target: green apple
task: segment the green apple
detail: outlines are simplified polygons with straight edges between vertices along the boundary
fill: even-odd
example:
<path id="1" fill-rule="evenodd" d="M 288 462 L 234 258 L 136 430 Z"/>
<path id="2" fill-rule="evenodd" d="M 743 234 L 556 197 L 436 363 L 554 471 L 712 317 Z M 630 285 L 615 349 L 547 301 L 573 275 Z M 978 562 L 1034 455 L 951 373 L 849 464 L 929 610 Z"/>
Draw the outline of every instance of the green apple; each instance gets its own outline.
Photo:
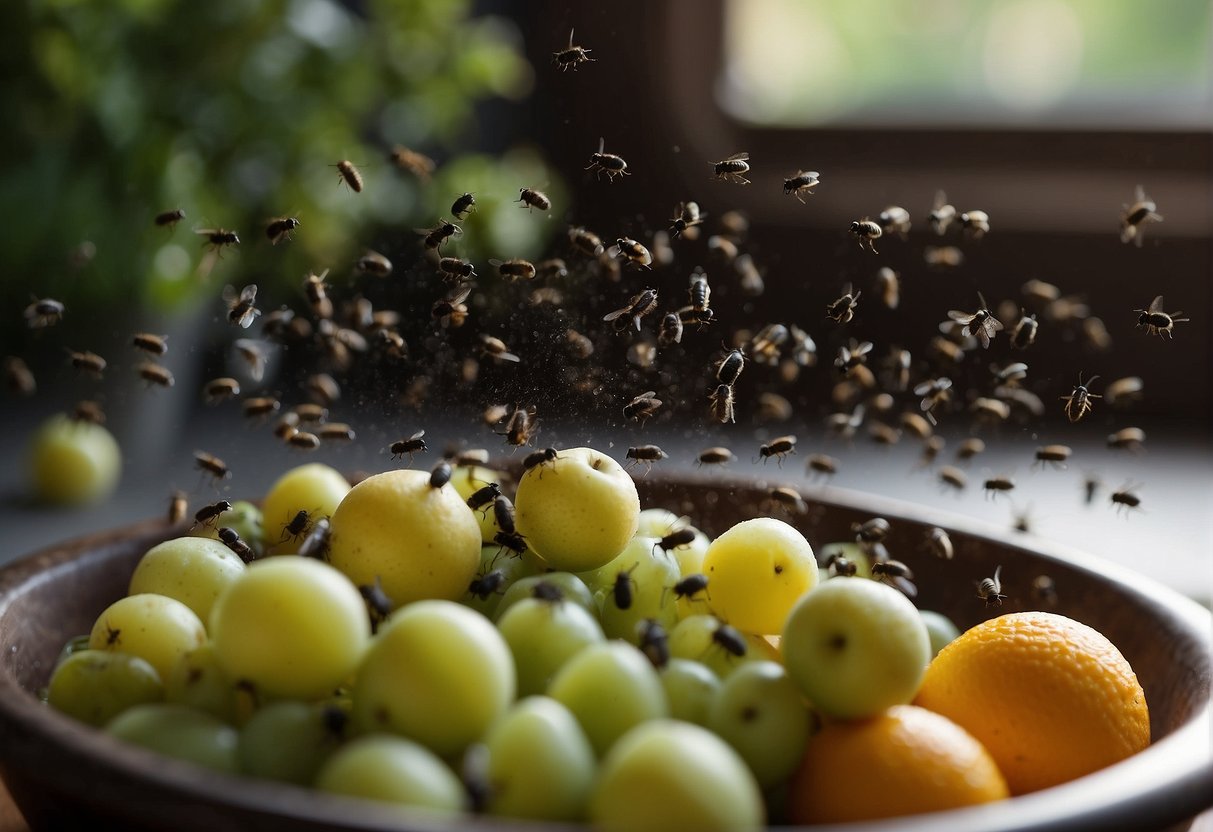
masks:
<path id="1" fill-rule="evenodd" d="M 672 720 L 652 720 L 629 731 L 615 745 L 603 761 L 590 804 L 589 818 L 594 828 L 603 832 L 666 832 L 670 830 L 695 830 L 699 832 L 754 830 L 764 827 L 765 813 L 761 792 L 746 764 L 727 743 L 698 725 Z"/>
<path id="2" fill-rule="evenodd" d="M 516 694 L 515 669 L 509 646 L 492 623 L 478 613 L 452 601 L 432 600 L 417 602 L 397 611 L 382 625 L 357 674 L 352 696 L 354 722 L 366 731 L 392 731 L 417 741 L 447 759 L 461 753 L 472 743 L 481 739 L 491 724 L 507 711 Z"/>
<path id="3" fill-rule="evenodd" d="M 378 578 L 385 593 L 397 607 L 422 599 L 460 600 L 466 592 L 481 562 L 481 531 L 475 515 L 453 487 L 432 488 L 429 472 L 397 469 L 369 477 L 351 489 L 332 515 L 329 563 L 347 575 L 357 586 L 372 585 Z"/>
<path id="4" fill-rule="evenodd" d="M 155 670 L 147 661 L 134 655 L 94 650 L 82 650 L 72 654 L 57 665 L 48 684 L 46 701 L 55 709 L 96 727 L 102 727 L 116 716 L 134 705 L 162 701 L 165 694 L 161 680 Z"/>
<path id="5" fill-rule="evenodd" d="M 494 615 L 495 620 L 500 620 L 513 605 L 525 599 L 533 597 L 546 597 L 544 593 L 553 592 L 563 599 L 581 606 L 593 615 L 597 616 L 598 610 L 590 590 L 579 577 L 567 572 L 549 572 L 527 575 L 514 581 L 505 592 L 497 606 Z"/>
<path id="6" fill-rule="evenodd" d="M 785 668 L 812 705 L 824 715 L 840 718 L 857 718 L 874 715 L 894 705 L 909 703 L 915 696 L 931 655 L 927 628 L 914 605 L 898 590 L 873 580 L 854 578 L 829 580 L 801 599 L 788 617 L 781 644 Z"/>
<path id="7" fill-rule="evenodd" d="M 787 781 L 796 769 L 802 757 L 810 732 L 809 714 L 800 691 L 781 664 L 770 661 L 755 661 L 741 666 L 727 678 L 711 706 L 707 727 L 733 747 L 747 764 L 763 789 L 769 789 Z"/>
<path id="8" fill-rule="evenodd" d="M 676 596 L 671 589 L 681 578 L 677 564 L 671 556 L 655 546 L 656 539 L 635 535 L 613 560 L 591 574 L 587 583 L 594 592 L 604 633 L 609 638 L 620 638 L 638 645 L 640 636 L 640 623 L 646 619 L 652 619 L 668 630 L 677 622 Z"/>
<path id="9" fill-rule="evenodd" d="M 332 730 L 327 723 L 323 705 L 281 699 L 261 706 L 241 728 L 238 752 L 242 772 L 250 776 L 310 786 L 318 772 L 340 743 L 340 734 Z"/>
<path id="10" fill-rule="evenodd" d="M 605 641 L 603 631 L 596 619 L 580 605 L 568 600 L 548 601 L 535 598 L 526 598 L 511 606 L 497 621 L 498 630 L 509 646 L 514 659 L 519 697 L 540 694 L 546 690 L 552 678 L 567 661 L 589 645 Z"/>
<path id="11" fill-rule="evenodd" d="M 737 524 L 716 538 L 709 546 L 701 567 L 710 580 L 708 606 L 715 615 L 739 630 L 762 635 L 781 633 L 788 612 L 801 596 L 813 589 L 818 581 L 818 568 L 812 547 L 800 532 L 786 522 L 773 518 L 755 518 Z"/>
<path id="12" fill-rule="evenodd" d="M 212 642 L 208 642 L 185 655 L 176 662 L 169 676 L 164 680 L 165 700 L 172 704 L 179 704 L 208 713 L 230 724 L 238 724 L 246 718 L 253 703 L 247 693 L 238 688 L 221 667 Z"/>
<path id="13" fill-rule="evenodd" d="M 105 427 L 86 421 L 76 421 L 62 413 L 45 420 L 32 438 L 29 455 L 29 468 L 34 495 L 44 502 L 63 505 L 77 505 L 102 499 L 112 493 L 120 478 L 122 463 L 121 449 L 113 436 Z"/>
<path id="14" fill-rule="evenodd" d="M 532 549 L 553 569 L 576 572 L 593 570 L 607 563 L 619 553 L 636 532 L 640 510 L 638 493 L 630 476 L 614 459 L 594 449 L 581 447 L 560 451 L 552 463 L 534 467 L 525 473 L 518 484 L 515 501 L 517 531 L 524 536 Z"/>
<path id="15" fill-rule="evenodd" d="M 552 821 L 576 821 L 584 816 L 596 770 L 594 751 L 575 717 L 559 702 L 545 696 L 533 696 L 520 701 L 494 725 L 485 739 L 489 755 L 490 796 L 487 810 L 490 815 Z"/>
<path id="16" fill-rule="evenodd" d="M 165 541 L 148 550 L 140 560 L 132 576 L 129 586 L 128 594 L 154 593 L 174 598 L 189 607 L 203 622 L 207 622 L 213 604 L 222 591 L 244 571 L 246 564 L 225 545 L 217 541 L 203 538 L 185 537 Z"/>
<path id="17" fill-rule="evenodd" d="M 948 644 L 960 635 L 959 629 L 949 618 L 938 612 L 921 609 L 920 614 L 927 628 L 930 644 L 932 659 Z"/>
<path id="18" fill-rule="evenodd" d="M 127 710 L 108 723 L 105 731 L 119 738 L 165 755 L 185 760 L 220 772 L 235 774 L 239 771 L 237 755 L 238 731 L 211 715 L 180 705 L 155 703 L 138 705 Z"/>
<path id="19" fill-rule="evenodd" d="M 357 739 L 342 748 L 330 757 L 317 776 L 315 785 L 319 790 L 331 793 L 364 798 L 401 806 L 402 822 L 417 821 L 419 808 L 432 813 L 456 814 L 463 810 L 465 795 L 461 782 L 446 764 L 425 747 L 402 738 L 383 735 L 373 735 Z"/>
<path id="20" fill-rule="evenodd" d="M 668 707 L 663 686 L 656 671 L 644 654 L 630 644 L 620 641 L 611 641 L 588 646 L 564 664 L 549 686 L 548 695 L 565 705 L 578 720 L 598 755 L 603 755 L 619 737 L 638 724 L 668 715 Z"/>
<path id="21" fill-rule="evenodd" d="M 339 504 L 351 488 L 345 476 L 335 469 L 319 463 L 310 463 L 293 468 L 281 476 L 271 487 L 262 504 L 262 513 L 264 529 L 264 545 L 275 554 L 296 553 L 305 535 L 290 535 L 285 528 L 300 511 L 306 511 L 315 519 L 332 516 Z"/>
<path id="22" fill-rule="evenodd" d="M 722 684 L 719 676 L 700 662 L 684 658 L 672 658 L 659 672 L 667 697 L 672 718 L 700 725 L 706 727 L 712 704 Z"/>

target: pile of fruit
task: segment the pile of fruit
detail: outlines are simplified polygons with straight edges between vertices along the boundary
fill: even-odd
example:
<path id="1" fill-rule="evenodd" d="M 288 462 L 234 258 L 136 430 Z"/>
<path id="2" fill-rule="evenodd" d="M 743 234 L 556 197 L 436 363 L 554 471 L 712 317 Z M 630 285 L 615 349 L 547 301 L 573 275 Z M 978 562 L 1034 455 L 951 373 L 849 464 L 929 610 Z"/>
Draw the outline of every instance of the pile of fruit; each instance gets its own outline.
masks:
<path id="1" fill-rule="evenodd" d="M 522 473 L 510 499 L 507 476 L 485 467 L 440 465 L 432 472 L 402 469 L 371 476 L 354 486 L 325 465 L 306 465 L 284 474 L 258 509 L 244 502 L 200 519 L 191 533 L 148 550 L 131 577 L 130 594 L 102 612 L 85 643 L 69 644 L 47 687 L 49 705 L 118 737 L 219 771 L 298 784 L 418 811 L 588 822 L 601 829 L 748 829 L 779 822 L 814 823 L 869 819 L 967 806 L 1053 786 L 1116 762 L 1149 745 L 1149 722 L 1144 695 L 1124 657 L 1098 632 L 1057 614 L 1029 612 L 995 617 L 961 635 L 939 614 L 923 614 L 895 587 L 870 578 L 863 552 L 851 549 L 856 575 L 829 578 L 802 533 L 776 518 L 748 519 L 711 540 L 668 511 L 641 508 L 632 477 L 606 454 L 580 447 L 541 457 Z"/>

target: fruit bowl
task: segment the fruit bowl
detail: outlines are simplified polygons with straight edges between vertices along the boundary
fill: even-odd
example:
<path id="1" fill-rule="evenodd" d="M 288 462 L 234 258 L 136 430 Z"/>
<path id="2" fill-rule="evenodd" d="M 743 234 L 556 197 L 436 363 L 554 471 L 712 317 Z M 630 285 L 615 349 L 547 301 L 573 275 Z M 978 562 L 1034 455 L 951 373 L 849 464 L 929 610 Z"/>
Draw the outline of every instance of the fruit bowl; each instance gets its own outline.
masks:
<path id="1" fill-rule="evenodd" d="M 1066 785 L 980 807 L 871 824 L 864 828 L 902 832 L 988 832 L 1018 830 L 1166 829 L 1179 825 L 1213 805 L 1210 682 L 1213 677 L 1210 612 L 1146 578 L 1087 555 L 1024 536 L 1007 539 L 1001 531 L 873 496 L 827 487 L 803 489 L 808 511 L 785 518 L 800 527 L 818 552 L 823 544 L 851 537 L 851 523 L 882 515 L 892 523 L 887 547 L 913 568 L 919 589 L 918 606 L 946 613 L 962 630 L 994 614 L 1032 608 L 1050 609 L 1096 627 L 1116 644 L 1135 669 L 1149 703 L 1154 745 L 1132 758 Z M 88 630 L 98 613 L 125 593 L 133 567 L 147 548 L 180 532 L 163 521 L 149 521 L 46 549 L 0 571 L 0 774 L 31 827 L 114 829 L 403 830 L 452 829 L 450 821 L 399 812 L 284 785 L 225 776 L 134 748 L 48 709 L 37 697 L 65 640 Z M 759 480 L 655 473 L 638 481 L 642 504 L 686 514 L 711 535 L 739 521 L 771 512 L 767 485 Z M 986 608 L 974 594 L 974 584 L 1000 566 L 1006 600 L 1001 608 Z M 953 561 L 937 560 L 921 547 L 927 531 L 935 525 L 949 530 L 956 551 Z M 1057 595 L 1047 603 L 1034 599 L 1031 583 L 1040 574 L 1052 578 Z M 468 820 L 466 828 L 486 828 L 484 821 Z"/>

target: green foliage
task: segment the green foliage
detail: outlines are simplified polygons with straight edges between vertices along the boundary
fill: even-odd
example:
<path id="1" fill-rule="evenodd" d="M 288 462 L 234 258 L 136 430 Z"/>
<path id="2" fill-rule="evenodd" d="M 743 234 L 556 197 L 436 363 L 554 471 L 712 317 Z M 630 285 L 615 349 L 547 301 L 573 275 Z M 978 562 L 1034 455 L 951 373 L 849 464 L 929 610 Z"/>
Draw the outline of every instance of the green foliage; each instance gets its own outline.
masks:
<path id="1" fill-rule="evenodd" d="M 230 281 L 297 284 L 305 272 L 329 267 L 342 274 L 363 249 L 388 231 L 399 238 L 416 225 L 431 225 L 457 194 L 476 186 L 441 178 L 442 191 L 394 168 L 386 154 L 398 142 L 447 162 L 474 134 L 474 103 L 487 96 L 522 96 L 531 86 L 531 69 L 518 52 L 516 32 L 503 20 L 469 18 L 469 3 L 458 0 L 377 0 L 360 17 L 332 0 L 212 0 L 196 3 L 161 0 L 17 0 L 8 6 L 0 46 L 6 70 L 0 101 L 7 122 L 0 143 L 8 167 L 0 181 L 0 211 L 4 211 L 5 261 L 0 289 L 5 309 L 22 308 L 31 290 L 68 300 L 69 310 L 141 303 L 175 307 Z M 216 260 L 209 279 L 203 239 L 192 231 L 217 227 L 238 230 L 242 244 Z M 271 247 L 263 230 L 269 218 L 297 216 L 302 225 L 291 242 Z M 359 164 L 367 184 L 357 195 L 342 183 L 333 165 L 343 158 Z M 158 211 L 182 207 L 187 217 L 173 230 L 152 225 Z M 482 181 L 503 177 L 490 160 L 468 160 Z"/>

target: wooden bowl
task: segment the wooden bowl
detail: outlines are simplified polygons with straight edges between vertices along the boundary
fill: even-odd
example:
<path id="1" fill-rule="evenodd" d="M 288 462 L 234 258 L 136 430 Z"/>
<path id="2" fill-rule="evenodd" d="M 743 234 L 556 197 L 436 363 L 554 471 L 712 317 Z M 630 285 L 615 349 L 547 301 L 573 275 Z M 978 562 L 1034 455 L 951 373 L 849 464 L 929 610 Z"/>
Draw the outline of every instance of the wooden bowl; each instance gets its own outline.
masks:
<path id="1" fill-rule="evenodd" d="M 963 629 L 993 614 L 1037 607 L 1029 589 L 1035 576 L 1048 574 L 1057 588 L 1055 611 L 1092 625 L 1112 640 L 1130 661 L 1144 687 L 1151 714 L 1153 746 L 1126 761 L 1059 787 L 981 807 L 870 824 L 867 828 L 892 832 L 992 832 L 1107 829 L 1146 830 L 1173 828 L 1213 805 L 1213 758 L 1210 753 L 1211 616 L 1207 609 L 1145 578 L 1089 556 L 1024 536 L 1015 536 L 862 494 L 826 487 L 804 490 L 810 511 L 792 519 L 818 550 L 825 543 L 850 538 L 850 523 L 881 515 L 892 522 L 889 550 L 913 567 L 920 590 L 919 606 L 946 613 Z M 453 824 L 279 784 L 224 776 L 128 746 L 51 710 L 37 699 L 63 644 L 71 636 L 87 632 L 98 613 L 124 593 L 132 570 L 147 547 L 181 532 L 160 521 L 151 521 L 47 549 L 0 571 L 0 773 L 32 828 L 155 830 L 413 830 L 487 827 L 488 820 Z M 639 482 L 643 505 L 687 514 L 712 534 L 740 520 L 766 513 L 764 484 L 753 480 L 659 476 L 655 474 Z M 919 548 L 927 528 L 938 525 L 951 531 L 956 553 L 953 561 L 938 561 Z M 974 582 L 1002 565 L 1004 607 L 988 609 L 974 596 Z"/>

